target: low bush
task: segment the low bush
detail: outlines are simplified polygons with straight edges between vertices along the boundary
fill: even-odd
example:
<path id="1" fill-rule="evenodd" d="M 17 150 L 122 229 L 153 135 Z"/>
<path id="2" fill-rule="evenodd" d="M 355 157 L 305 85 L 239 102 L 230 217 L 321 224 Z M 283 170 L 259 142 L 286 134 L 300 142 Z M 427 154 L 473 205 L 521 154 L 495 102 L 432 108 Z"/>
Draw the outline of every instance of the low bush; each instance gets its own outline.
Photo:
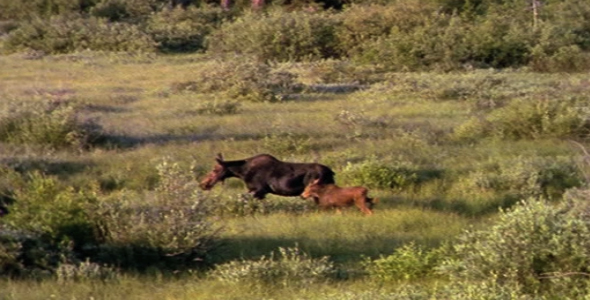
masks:
<path id="1" fill-rule="evenodd" d="M 262 199 L 264 200 L 255 199 L 249 194 L 238 194 L 233 197 L 213 199 L 207 203 L 207 209 L 210 210 L 212 215 L 223 217 L 239 217 L 261 215 L 276 213 L 300 214 L 311 211 L 317 207 L 313 202 L 291 197 L 278 199 Z"/>
<path id="2" fill-rule="evenodd" d="M 520 286 L 522 291 L 531 295 L 557 296 L 561 298 L 577 298 L 580 291 L 585 292 L 589 289 L 587 277 L 590 259 L 590 223 L 588 219 L 588 203 L 587 192 L 574 192 L 568 195 L 564 201 L 556 205 L 532 198 L 523 201 L 510 210 L 501 212 L 497 221 L 487 229 L 466 231 L 452 247 L 454 253 L 446 259 L 439 269 L 449 277 L 452 282 L 492 281 L 501 286 Z"/>
<path id="3" fill-rule="evenodd" d="M 299 134 L 291 132 L 279 132 L 277 133 L 271 133 L 266 135 L 262 140 L 262 144 L 267 152 L 275 154 L 281 156 L 285 155 L 302 154 L 308 153 L 312 148 L 312 138 L 307 135 L 303 134 Z"/>
<path id="4" fill-rule="evenodd" d="M 197 188 L 190 169 L 182 169 L 179 165 L 166 157 L 157 167 L 159 175 L 159 183 L 153 192 L 137 192 L 125 190 L 112 194 L 101 201 L 91 217 L 101 226 L 101 231 L 106 241 L 93 250 L 94 261 L 129 269 L 144 270 L 150 267 L 157 266 L 164 270 L 184 270 L 201 266 L 207 263 L 212 251 L 217 245 L 217 235 L 218 231 L 208 218 L 210 211 L 207 207 L 205 197 L 196 191 Z"/>
<path id="5" fill-rule="evenodd" d="M 330 262 L 328 257 L 316 258 L 312 258 L 296 246 L 291 248 L 284 248 L 280 247 L 277 254 L 272 251 L 269 257 L 264 256 L 257 260 L 250 260 L 234 261 L 216 266 L 214 270 L 210 272 L 209 276 L 214 279 L 226 282 L 260 284 L 281 285 L 287 287 L 303 287 L 315 283 L 326 281 L 332 278 L 335 274 L 336 270 L 332 262 Z"/>
<path id="6" fill-rule="evenodd" d="M 452 137 L 458 140 L 473 140 L 485 137 L 492 137 L 502 139 L 529 139 L 552 138 L 574 138 L 586 136 L 590 131 L 590 126 L 587 115 L 588 98 L 577 96 L 554 98 L 550 95 L 544 95 L 541 99 L 533 98 L 517 98 L 510 101 L 504 106 L 491 111 L 485 117 L 472 118 L 455 128 Z"/>
<path id="7" fill-rule="evenodd" d="M 62 283 L 70 281 L 77 281 L 75 282 L 96 280 L 105 281 L 115 281 L 119 276 L 116 269 L 110 267 L 97 264 L 88 260 L 78 263 L 63 263 L 58 266 L 55 272 L 56 277 L 58 282 Z"/>
<path id="8" fill-rule="evenodd" d="M 276 102 L 282 100 L 282 95 L 296 91 L 301 90 L 301 86 L 295 82 L 295 75 L 284 72 L 274 72 L 269 64 L 257 62 L 253 60 L 243 57 L 238 57 L 228 61 L 214 61 L 204 64 L 195 75 L 194 80 L 183 82 L 175 82 L 170 88 L 171 92 L 178 93 L 188 92 L 207 93 L 220 93 L 221 96 L 238 101 L 267 102 Z"/>
<path id="9" fill-rule="evenodd" d="M 33 233 L 48 243 L 71 243 L 76 249 L 80 249 L 90 244 L 96 244 L 100 239 L 96 231 L 96 227 L 89 217 L 88 211 L 97 203 L 96 192 L 92 190 L 82 191 L 77 191 L 70 187 L 63 188 L 55 177 L 47 176 L 36 171 L 23 176 L 23 180 L 14 191 L 14 203 L 9 207 L 10 213 L 0 219 L 0 223 L 14 229 Z"/>
<path id="10" fill-rule="evenodd" d="M 166 53 L 175 52 L 192 52 L 205 50 L 205 40 L 208 34 L 220 25 L 224 18 L 224 12 L 219 8 L 200 8 L 190 7 L 186 9 L 179 8 L 168 10 L 163 10 L 151 15 L 147 21 L 146 31 L 157 44 L 159 50 Z"/>
<path id="11" fill-rule="evenodd" d="M 347 163 L 343 170 L 339 173 L 339 177 L 348 185 L 359 185 L 373 188 L 392 189 L 400 190 L 411 187 L 438 176 L 437 172 L 422 172 L 416 166 L 409 162 L 401 161 L 389 164 L 384 163 L 375 157 L 370 158 L 358 163 Z"/>
<path id="12" fill-rule="evenodd" d="M 279 9 L 263 14 L 255 12 L 247 13 L 232 22 L 225 23 L 208 37 L 207 43 L 208 52 L 213 53 L 239 54 L 252 56 L 261 61 L 298 61 L 325 58 L 334 58 L 339 57 L 335 31 L 338 22 L 327 13 L 309 13 L 302 11 L 287 12 Z"/>
<path id="13" fill-rule="evenodd" d="M 24 23 L 9 33 L 2 45 L 2 52 L 11 53 L 27 50 L 43 51 L 48 54 L 56 54 L 87 50 L 106 51 L 151 52 L 155 50 L 155 43 L 150 36 L 143 32 L 135 25 L 124 23 L 108 22 L 107 20 L 93 17 L 84 17 L 77 15 L 62 15 L 46 19 L 34 18 L 29 22 Z"/>
<path id="14" fill-rule="evenodd" d="M 584 179 L 573 159 L 566 157 L 528 157 L 518 156 L 497 161 L 492 161 L 475 166 L 474 170 L 455 179 L 445 197 L 450 201 L 458 201 L 463 203 L 463 212 L 482 213 L 494 211 L 499 207 L 509 207 L 521 199 L 532 197 L 537 198 L 541 197 L 552 200 L 560 199 L 567 189 L 581 186 Z"/>
<path id="15" fill-rule="evenodd" d="M 573 97 L 563 97 L 559 98 L 523 99 L 514 99 L 504 107 L 498 109 L 491 112 L 486 118 L 490 128 L 490 135 L 501 138 L 517 139 L 526 138 L 533 139 L 547 137 L 555 137 L 559 138 L 570 137 L 584 136 L 588 134 L 590 127 L 585 109 L 589 104 L 587 98 Z"/>
<path id="16" fill-rule="evenodd" d="M 214 101 L 203 102 L 198 104 L 194 109 L 194 113 L 201 115 L 218 115 L 220 116 L 225 115 L 229 115 L 238 113 L 240 105 L 241 103 L 229 100 L 229 101 L 214 100 Z"/>
<path id="17" fill-rule="evenodd" d="M 45 146 L 52 148 L 65 148 L 84 149 L 104 141 L 104 137 L 102 132 L 100 126 L 90 119 L 84 120 L 80 117 L 75 108 L 70 104 L 48 100 L 44 102 L 18 106 L 3 112 L 0 116 L 0 141 L 18 144 L 31 144 Z"/>
<path id="18" fill-rule="evenodd" d="M 168 1 L 164 0 L 102 0 L 89 9 L 89 13 L 94 16 L 107 19 L 113 22 L 121 21 L 133 23 L 138 23 L 145 20 L 151 15 L 162 9 L 166 5 Z"/>
<path id="19" fill-rule="evenodd" d="M 398 31 L 407 33 L 424 24 L 424 23 L 436 9 L 434 5 L 429 5 L 415 1 L 406 1 L 402 4 L 391 4 L 386 5 L 380 4 L 352 5 L 346 8 L 342 13 L 337 16 L 342 22 L 336 29 L 340 49 L 349 56 L 359 55 L 363 52 L 367 50 L 366 46 L 370 43 L 386 37 L 393 31 Z"/>
<path id="20" fill-rule="evenodd" d="M 67 243 L 57 243 L 53 241 L 49 241 L 36 233 L 18 229 L 11 229 L 4 224 L 0 224 L 0 275 L 4 277 L 23 278 L 34 278 L 39 279 L 51 277 L 60 264 L 71 261 L 75 261 L 75 254 Z"/>
<path id="21" fill-rule="evenodd" d="M 381 256 L 376 260 L 366 259 L 363 264 L 370 277 L 385 281 L 400 281 L 419 280 L 433 276 L 436 272 L 435 268 L 441 263 L 444 257 L 444 248 L 428 249 L 424 249 L 420 246 L 418 246 L 413 243 L 410 243 L 395 250 L 393 254 L 386 256 Z"/>

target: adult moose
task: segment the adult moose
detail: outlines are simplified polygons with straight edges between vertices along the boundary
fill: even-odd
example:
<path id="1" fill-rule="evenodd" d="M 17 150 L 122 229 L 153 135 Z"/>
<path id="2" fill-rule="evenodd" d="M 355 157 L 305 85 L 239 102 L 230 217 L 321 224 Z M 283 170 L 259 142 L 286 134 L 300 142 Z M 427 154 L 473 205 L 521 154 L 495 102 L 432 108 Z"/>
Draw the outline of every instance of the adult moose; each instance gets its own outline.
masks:
<path id="1" fill-rule="evenodd" d="M 253 194 L 253 198 L 264 199 L 267 194 L 273 194 L 283 196 L 299 196 L 308 184 L 315 180 L 322 183 L 334 183 L 334 172 L 328 167 L 324 165 L 316 163 L 301 163 L 283 162 L 268 154 L 261 154 L 248 158 L 239 160 L 225 161 L 220 152 L 215 159 L 216 163 L 213 168 L 200 183 L 200 187 L 204 190 L 209 190 L 213 188 L 215 184 L 228 178 L 235 177 L 243 180 L 246 184 L 249 193 Z"/>

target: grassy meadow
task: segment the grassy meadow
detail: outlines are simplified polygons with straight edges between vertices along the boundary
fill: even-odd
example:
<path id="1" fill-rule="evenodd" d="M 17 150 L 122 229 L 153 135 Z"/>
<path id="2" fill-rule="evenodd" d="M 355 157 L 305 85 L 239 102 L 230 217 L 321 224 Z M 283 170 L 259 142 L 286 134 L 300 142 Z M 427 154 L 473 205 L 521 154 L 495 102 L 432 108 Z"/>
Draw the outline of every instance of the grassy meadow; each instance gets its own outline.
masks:
<path id="1" fill-rule="evenodd" d="M 587 74 L 546 74 L 515 70 L 487 69 L 447 73 L 423 72 L 396 73 L 362 68 L 346 61 L 320 60 L 312 62 L 260 64 L 255 62 L 218 60 L 203 54 L 162 55 L 79 52 L 72 54 L 31 57 L 23 53 L 0 56 L 0 108 L 4 121 L 19 112 L 20 107 L 64 106 L 72 110 L 76 121 L 94 126 L 100 134 L 100 142 L 72 143 L 65 147 L 50 147 L 33 139 L 21 141 L 13 137 L 0 142 L 3 194 L 20 196 L 48 194 L 42 185 L 28 186 L 29 174 L 40 174 L 57 195 L 70 188 L 74 199 L 86 191 L 99 203 L 113 204 L 112 221 L 136 220 L 123 209 L 157 202 L 147 194 L 161 189 L 163 162 L 168 162 L 173 185 L 180 176 L 188 177 L 177 190 L 171 189 L 169 206 L 182 200 L 172 192 L 194 193 L 207 209 L 206 219 L 213 232 L 215 246 L 207 250 L 203 265 L 173 268 L 150 262 L 148 257 L 134 256 L 141 267 L 126 267 L 119 259 L 100 260 L 113 270 L 115 279 L 51 276 L 41 271 L 37 276 L 0 278 L 0 299 L 428 299 L 442 299 L 455 294 L 457 299 L 474 299 L 477 285 L 456 287 L 461 293 L 452 293 L 452 279 L 433 271 L 383 276 L 367 267 L 376 260 L 388 257 L 409 244 L 426 251 L 458 243 L 457 239 L 464 231 L 489 228 L 498 220 L 499 209 L 509 209 L 524 198 L 544 199 L 556 206 L 568 189 L 585 186 L 588 174 L 586 145 L 589 83 Z M 319 210 L 308 200 L 270 196 L 258 203 L 244 195 L 245 187 L 238 179 L 230 179 L 205 193 L 195 185 L 210 169 L 218 152 L 230 161 L 266 152 L 286 161 L 323 163 L 335 170 L 338 185 L 366 185 L 371 195 L 380 199 L 371 217 L 364 216 L 354 207 L 339 214 Z M 292 247 L 305 254 L 301 260 L 326 258 L 336 271 L 329 277 L 301 284 L 289 278 L 275 281 L 222 280 L 212 275 L 217 266 L 233 262 L 255 262 Z M 247 79 L 284 81 L 263 84 L 272 85 L 273 98 L 268 101 L 247 101 L 262 92 L 249 90 L 236 97 L 231 80 L 223 81 L 222 72 L 234 73 Z M 8 212 L 0 226 L 22 224 Z M 131 240 L 121 228 L 111 239 Z M 503 288 L 497 299 L 511 299 Z M 216 80 L 221 80 L 221 87 L 205 86 Z M 493 290 L 486 281 L 481 290 Z"/>

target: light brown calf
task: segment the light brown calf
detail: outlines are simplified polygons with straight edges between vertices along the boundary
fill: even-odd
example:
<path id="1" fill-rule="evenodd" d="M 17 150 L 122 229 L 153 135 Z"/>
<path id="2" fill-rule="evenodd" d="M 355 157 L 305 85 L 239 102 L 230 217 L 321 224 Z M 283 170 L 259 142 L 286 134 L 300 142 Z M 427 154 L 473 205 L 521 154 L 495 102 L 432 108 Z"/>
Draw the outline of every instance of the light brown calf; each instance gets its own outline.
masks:
<path id="1" fill-rule="evenodd" d="M 319 184 L 317 179 L 308 185 L 306 187 L 304 191 L 301 195 L 304 198 L 314 197 L 319 200 L 315 201 L 320 207 L 325 209 L 330 208 L 335 208 L 340 212 L 341 207 L 347 207 L 355 205 L 366 215 L 372 215 L 372 206 L 379 201 L 378 200 L 367 197 L 368 191 L 365 187 L 347 187 L 343 188 L 333 184 Z"/>

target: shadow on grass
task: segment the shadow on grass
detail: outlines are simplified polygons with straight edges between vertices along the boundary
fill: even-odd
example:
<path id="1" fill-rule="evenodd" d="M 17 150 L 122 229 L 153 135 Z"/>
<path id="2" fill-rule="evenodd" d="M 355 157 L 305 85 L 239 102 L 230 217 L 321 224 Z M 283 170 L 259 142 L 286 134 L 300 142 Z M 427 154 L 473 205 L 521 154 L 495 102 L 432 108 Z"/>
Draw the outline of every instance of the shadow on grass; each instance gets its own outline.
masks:
<path id="1" fill-rule="evenodd" d="M 479 202 L 465 199 L 454 199 L 434 198 L 418 200 L 396 196 L 391 198 L 384 198 L 380 205 L 391 208 L 402 207 L 412 207 L 447 213 L 454 213 L 460 216 L 469 217 L 484 217 L 496 213 L 501 209 L 507 209 L 518 203 L 520 198 L 511 196 L 500 196 L 496 199 Z"/>
<path id="2" fill-rule="evenodd" d="M 259 134 L 226 134 L 206 133 L 167 134 L 158 134 L 146 136 L 114 135 L 105 135 L 103 140 L 95 144 L 95 147 L 99 148 L 114 149 L 131 149 L 147 145 L 163 145 L 173 143 L 182 143 L 180 144 L 208 141 L 217 141 L 228 140 L 239 141 L 255 139 L 261 139 L 263 136 Z"/>
<path id="3" fill-rule="evenodd" d="M 6 166 L 13 169 L 20 174 L 31 172 L 38 171 L 44 174 L 53 175 L 64 178 L 84 172 L 88 168 L 92 166 L 92 164 L 88 162 L 57 161 L 55 161 L 44 159 L 34 159 L 28 158 L 24 159 L 20 158 L 5 158 L 0 160 L 0 165 Z"/>
<path id="4" fill-rule="evenodd" d="M 388 254 L 392 253 L 394 249 L 409 241 L 408 239 L 393 236 L 390 238 L 380 238 L 378 243 L 360 243 L 338 239 L 328 239 L 319 241 L 307 238 L 293 238 L 283 237 L 279 238 L 265 237 L 239 237 L 225 238 L 221 240 L 221 244 L 212 261 L 213 264 L 220 264 L 236 260 L 256 260 L 263 256 L 268 257 L 272 252 L 277 253 L 279 248 L 297 247 L 312 257 L 317 258 L 328 256 L 334 263 L 348 265 L 355 264 L 361 261 L 366 257 L 375 258 L 382 254 Z"/>

